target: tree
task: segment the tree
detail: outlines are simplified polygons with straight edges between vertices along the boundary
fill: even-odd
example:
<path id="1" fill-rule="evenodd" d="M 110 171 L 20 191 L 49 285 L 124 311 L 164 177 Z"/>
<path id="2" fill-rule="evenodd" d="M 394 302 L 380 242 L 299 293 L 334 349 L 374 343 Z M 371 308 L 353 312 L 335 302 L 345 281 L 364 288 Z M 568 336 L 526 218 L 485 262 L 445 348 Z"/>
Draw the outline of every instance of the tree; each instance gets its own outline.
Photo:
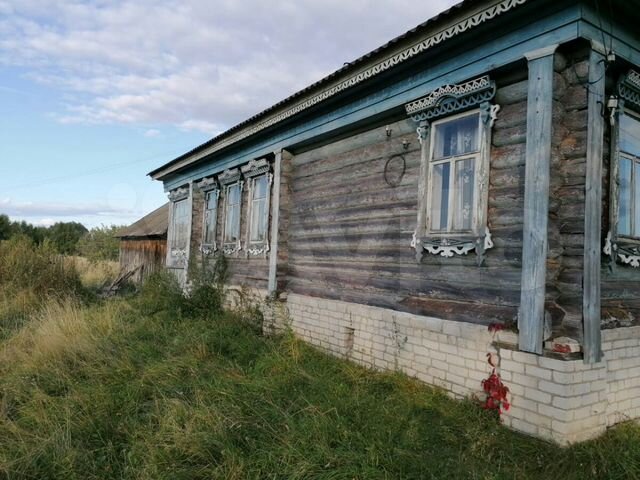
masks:
<path id="1" fill-rule="evenodd" d="M 59 252 L 63 254 L 73 254 L 77 253 L 77 244 L 81 237 L 85 235 L 88 231 L 81 223 L 75 222 L 59 222 L 56 223 L 48 229 L 47 236 Z"/>
<path id="2" fill-rule="evenodd" d="M 117 260 L 119 253 L 119 239 L 114 236 L 123 227 L 114 225 L 110 226 L 101 225 L 103 226 L 93 228 L 82 237 L 78 243 L 78 250 L 79 254 L 93 261 L 100 260 Z"/>
<path id="3" fill-rule="evenodd" d="M 13 234 L 13 224 L 7 215 L 2 214 L 0 217 L 0 240 L 6 240 L 10 238 Z"/>

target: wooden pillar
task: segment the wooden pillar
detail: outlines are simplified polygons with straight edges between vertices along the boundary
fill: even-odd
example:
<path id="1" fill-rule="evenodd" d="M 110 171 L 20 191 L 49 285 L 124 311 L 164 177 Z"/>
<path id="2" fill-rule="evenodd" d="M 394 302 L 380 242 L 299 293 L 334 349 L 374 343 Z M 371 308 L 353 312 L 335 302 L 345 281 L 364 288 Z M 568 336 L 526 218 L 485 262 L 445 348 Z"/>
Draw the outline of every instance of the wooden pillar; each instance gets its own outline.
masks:
<path id="1" fill-rule="evenodd" d="M 186 255 L 184 269 L 184 281 L 183 286 L 187 286 L 189 282 L 189 270 L 191 259 L 191 254 L 192 250 L 191 246 L 193 227 L 193 215 L 194 197 L 193 199 L 194 191 L 194 186 L 193 181 L 190 181 L 189 184 L 188 210 L 189 212 L 188 217 L 190 221 L 189 222 L 187 230 L 187 236 Z"/>
<path id="2" fill-rule="evenodd" d="M 281 244 L 285 241 L 283 246 L 286 247 L 286 238 L 282 238 L 283 234 L 282 229 L 287 228 L 286 220 L 287 215 L 283 215 L 282 209 L 290 208 L 287 199 L 282 197 L 288 195 L 287 191 L 288 185 L 288 174 L 283 173 L 283 163 L 288 164 L 291 160 L 291 154 L 285 150 L 280 150 L 275 152 L 273 187 L 273 196 L 270 231 L 269 269 L 268 282 L 268 291 L 269 295 L 276 295 L 278 288 L 278 280 L 279 256 L 282 257 L 280 250 Z"/>
<path id="3" fill-rule="evenodd" d="M 521 300 L 518 318 L 519 338 L 519 348 L 523 351 L 542 354 L 545 307 L 546 266 L 548 246 L 548 232 L 549 188 L 552 125 L 554 54 L 557 44 L 527 54 L 529 72 L 528 79 L 527 125 L 525 182 L 523 249 Z"/>
<path id="4" fill-rule="evenodd" d="M 602 186 L 604 138 L 604 122 L 603 111 L 605 102 L 605 66 L 604 47 L 594 48 L 590 52 L 589 69 L 588 110 L 588 123 L 586 165 L 585 214 L 583 301 L 583 322 L 584 334 L 583 339 L 584 361 L 588 364 L 598 363 L 602 358 L 601 343 L 601 252 Z"/>

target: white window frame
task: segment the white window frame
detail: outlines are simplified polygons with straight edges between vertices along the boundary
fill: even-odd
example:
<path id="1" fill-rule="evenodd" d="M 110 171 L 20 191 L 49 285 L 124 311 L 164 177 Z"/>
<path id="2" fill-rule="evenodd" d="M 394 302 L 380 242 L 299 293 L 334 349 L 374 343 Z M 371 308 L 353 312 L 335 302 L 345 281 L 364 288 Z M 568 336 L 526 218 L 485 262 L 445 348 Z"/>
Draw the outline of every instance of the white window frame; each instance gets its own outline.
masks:
<path id="1" fill-rule="evenodd" d="M 203 225 L 202 236 L 202 252 L 208 254 L 218 250 L 217 243 L 217 227 L 219 203 L 220 189 L 218 188 L 208 190 L 204 191 Z M 209 209 L 209 200 L 211 197 L 215 197 L 215 205 L 214 209 Z M 212 229 L 212 242 L 207 238 L 210 225 Z"/>
<path id="2" fill-rule="evenodd" d="M 192 209 L 190 192 L 190 188 L 182 187 L 169 192 L 169 197 L 171 204 L 169 212 L 168 233 L 167 263 L 168 267 L 183 268 L 187 267 L 187 260 L 189 253 L 189 247 L 191 232 L 191 213 Z M 185 245 L 176 246 L 178 232 L 176 225 L 176 209 L 183 205 L 186 209 L 186 229 L 185 233 L 186 241 Z"/>
<path id="3" fill-rule="evenodd" d="M 242 250 L 241 232 L 242 216 L 243 192 L 243 185 L 244 183 L 241 179 L 224 186 L 224 219 L 222 236 L 223 248 L 223 252 L 228 255 L 235 254 Z M 237 225 L 238 237 L 236 241 L 228 242 L 227 239 L 227 220 L 229 212 L 229 207 L 232 205 L 228 202 L 230 197 L 229 193 L 231 189 L 238 187 L 238 208 Z"/>
<path id="4" fill-rule="evenodd" d="M 428 183 L 425 210 L 425 235 L 431 237 L 440 237 L 447 238 L 452 236 L 461 237 L 477 237 L 480 233 L 480 226 L 478 225 L 479 211 L 482 207 L 478 199 L 481 187 L 480 182 L 480 175 L 483 170 L 489 170 L 483 168 L 481 156 L 482 150 L 482 144 L 485 140 L 485 135 L 483 135 L 482 118 L 480 109 L 474 109 L 439 119 L 431 124 L 428 161 Z M 439 125 L 474 115 L 478 116 L 478 128 L 477 133 L 478 149 L 472 153 L 456 155 L 434 160 L 435 141 L 438 124 Z M 456 180 L 455 171 L 456 162 L 470 159 L 474 160 L 474 196 L 472 202 L 472 214 L 471 229 L 457 231 L 452 229 L 452 224 L 455 211 L 454 207 L 456 194 L 455 185 Z M 447 230 L 433 230 L 432 225 L 433 183 L 434 177 L 433 172 L 436 165 L 450 164 L 449 185 Z"/>
<path id="5" fill-rule="evenodd" d="M 184 231 L 182 237 L 183 237 L 184 245 L 177 245 L 178 241 L 178 234 L 181 231 L 176 228 L 176 222 L 178 218 L 176 214 L 177 208 L 183 207 L 185 211 L 184 218 L 188 221 L 188 201 L 187 198 L 175 201 L 172 205 L 173 210 L 172 225 L 172 229 L 171 248 L 174 250 L 186 250 L 188 242 L 188 222 L 184 222 Z"/>
<path id="6" fill-rule="evenodd" d="M 486 75 L 463 83 L 451 85 L 444 85 L 434 90 L 424 97 L 405 105 L 406 112 L 418 125 L 417 132 L 421 147 L 421 158 L 418 191 L 418 207 L 416 227 L 411 243 L 416 252 L 416 261 L 421 263 L 424 252 L 449 258 L 459 255 L 465 255 L 475 249 L 478 266 L 483 264 L 486 251 L 494 246 L 488 226 L 488 197 L 491 142 L 492 128 L 500 109 L 499 105 L 491 103 L 496 94 L 496 84 Z M 474 207 L 471 231 L 435 231 L 431 229 L 432 177 L 433 163 L 437 164 L 441 161 L 432 162 L 435 133 L 434 127 L 444 122 L 450 121 L 479 112 L 478 152 L 441 160 L 455 164 L 455 159 L 475 158 L 475 170 Z M 456 189 L 450 189 L 450 202 Z M 451 175 L 455 179 L 455 168 Z"/>
<path id="7" fill-rule="evenodd" d="M 609 265 L 610 271 L 615 271 L 617 263 L 635 268 L 640 268 L 640 236 L 626 235 L 619 234 L 620 206 L 620 191 L 619 187 L 621 158 L 628 158 L 632 163 L 632 187 L 634 191 L 630 212 L 632 224 L 635 220 L 634 215 L 635 210 L 640 208 L 640 192 L 636 192 L 633 183 L 635 164 L 640 162 L 640 156 L 621 151 L 621 120 L 623 116 L 629 116 L 640 123 L 640 73 L 632 70 L 621 78 L 618 84 L 618 95 L 610 98 L 608 105 L 611 109 L 611 115 L 612 133 L 611 137 L 610 194 L 609 210 L 610 229 L 606 237 L 604 253 L 610 257 Z"/>
<path id="8" fill-rule="evenodd" d="M 269 250 L 269 228 L 270 206 L 271 188 L 273 176 L 270 172 L 252 176 L 249 180 L 248 206 L 247 213 L 247 242 L 248 246 L 246 250 L 248 255 L 258 256 L 267 254 Z M 267 183 L 264 201 L 265 201 L 265 216 L 262 220 L 265 228 L 265 237 L 263 241 L 253 241 L 252 221 L 254 204 L 257 200 L 253 198 L 256 183 L 260 178 L 265 178 Z"/>

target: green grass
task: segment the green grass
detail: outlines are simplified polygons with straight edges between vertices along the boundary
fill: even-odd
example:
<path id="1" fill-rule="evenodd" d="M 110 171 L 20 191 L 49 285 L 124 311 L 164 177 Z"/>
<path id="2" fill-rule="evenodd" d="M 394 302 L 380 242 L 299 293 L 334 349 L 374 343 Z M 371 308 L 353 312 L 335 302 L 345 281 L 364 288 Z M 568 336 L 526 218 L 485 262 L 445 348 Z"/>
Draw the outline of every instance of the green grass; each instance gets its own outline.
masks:
<path id="1" fill-rule="evenodd" d="M 640 478 L 640 428 L 630 425 L 620 426 L 599 440 L 564 449 L 511 432 L 498 424 L 495 417 L 470 402 L 451 401 L 444 393 L 398 374 L 376 373 L 325 355 L 288 335 L 267 339 L 233 315 L 220 313 L 206 317 L 180 299 L 159 304 L 157 294 L 143 293 L 141 297 L 85 306 L 69 301 L 51 303 L 5 340 L 0 340 L 0 479 L 428 479 L 432 478 L 495 479 L 605 479 Z"/>

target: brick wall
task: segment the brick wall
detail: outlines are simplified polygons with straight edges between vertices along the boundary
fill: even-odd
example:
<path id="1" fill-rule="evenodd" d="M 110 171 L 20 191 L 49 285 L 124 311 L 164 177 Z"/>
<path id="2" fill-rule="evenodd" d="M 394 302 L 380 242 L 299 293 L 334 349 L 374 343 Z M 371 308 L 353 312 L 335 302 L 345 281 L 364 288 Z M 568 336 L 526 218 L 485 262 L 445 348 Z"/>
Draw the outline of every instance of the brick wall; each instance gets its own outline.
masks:
<path id="1" fill-rule="evenodd" d="M 286 299 L 286 315 L 266 309 L 266 322 L 276 321 L 280 329 L 286 321 L 296 334 L 306 341 L 332 354 L 372 368 L 401 371 L 426 383 L 443 388 L 456 398 L 481 394 L 481 381 L 492 372 L 486 358 L 487 352 L 496 353 L 502 378 L 511 391 L 512 408 L 503 417 L 504 424 L 516 430 L 562 444 L 568 444 L 592 438 L 604 432 L 607 427 L 640 416 L 640 368 L 640 326 L 603 331 L 604 361 L 596 365 L 585 365 L 581 359 L 569 360 L 537 356 L 515 350 L 517 335 L 510 332 L 500 332 L 494 337 L 482 326 L 421 316 L 380 308 L 289 293 Z"/>

